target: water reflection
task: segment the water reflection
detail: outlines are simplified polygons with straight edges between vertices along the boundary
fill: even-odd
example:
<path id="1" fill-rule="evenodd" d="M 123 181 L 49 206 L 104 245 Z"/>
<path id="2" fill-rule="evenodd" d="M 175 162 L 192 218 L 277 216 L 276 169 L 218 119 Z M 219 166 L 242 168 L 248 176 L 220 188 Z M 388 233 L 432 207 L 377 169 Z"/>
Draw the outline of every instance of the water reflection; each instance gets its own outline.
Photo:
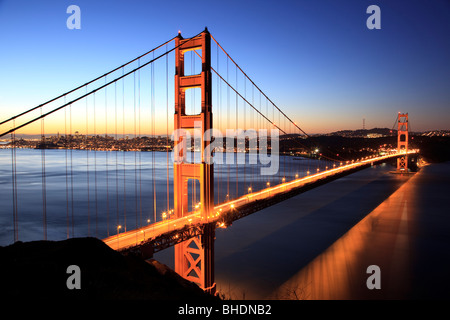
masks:
<path id="1" fill-rule="evenodd" d="M 406 183 L 326 250 L 268 296 L 267 299 L 328 299 L 384 299 L 388 298 L 398 299 L 405 298 L 411 287 L 411 233 L 414 233 L 416 212 L 414 202 L 417 195 L 414 183 Z M 369 275 L 366 268 L 371 265 L 378 265 L 381 270 L 381 290 L 368 290 L 366 283 Z"/>

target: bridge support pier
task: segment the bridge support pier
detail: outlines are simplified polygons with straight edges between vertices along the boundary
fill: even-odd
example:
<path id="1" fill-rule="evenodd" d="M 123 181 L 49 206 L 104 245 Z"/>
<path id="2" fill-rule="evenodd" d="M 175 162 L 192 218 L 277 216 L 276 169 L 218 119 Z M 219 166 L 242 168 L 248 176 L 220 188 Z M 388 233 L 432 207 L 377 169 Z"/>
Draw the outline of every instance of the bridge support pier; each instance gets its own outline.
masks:
<path id="1" fill-rule="evenodd" d="M 201 236 L 193 238 L 175 246 L 175 271 L 184 278 L 198 284 L 202 289 L 209 293 L 214 295 L 216 291 L 216 285 L 214 282 L 214 251 L 215 225 L 208 224 L 205 229 L 205 231 Z"/>
<path id="2" fill-rule="evenodd" d="M 175 41 L 175 98 L 174 143 L 174 211 L 176 219 L 193 214 L 200 214 L 203 222 L 207 224 L 202 235 L 188 240 L 175 246 L 175 271 L 183 277 L 198 284 L 204 290 L 215 295 L 214 270 L 214 249 L 215 225 L 208 222 L 214 207 L 214 187 L 213 165 L 207 160 L 205 152 L 210 143 L 210 129 L 212 129 L 211 76 L 211 60 L 210 47 L 211 37 L 206 28 L 199 36 L 193 38 L 185 39 L 179 34 Z M 202 69 L 200 74 L 186 76 L 184 70 L 184 55 L 186 51 L 201 51 Z M 196 129 L 201 135 L 201 162 L 187 161 L 187 142 L 191 147 L 191 141 L 186 133 Z M 186 114 L 185 101 L 185 95 L 186 91 L 193 88 L 201 88 L 201 114 Z M 197 208 L 195 202 L 191 205 L 196 207 L 189 212 L 189 180 L 198 180 L 200 185 L 200 203 Z"/>

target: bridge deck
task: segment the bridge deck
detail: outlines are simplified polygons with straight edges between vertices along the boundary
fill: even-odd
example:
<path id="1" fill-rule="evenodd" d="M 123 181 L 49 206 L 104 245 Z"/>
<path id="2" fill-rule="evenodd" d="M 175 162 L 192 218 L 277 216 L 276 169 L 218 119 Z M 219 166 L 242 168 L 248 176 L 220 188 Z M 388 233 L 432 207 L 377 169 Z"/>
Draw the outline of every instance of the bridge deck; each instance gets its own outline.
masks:
<path id="1" fill-rule="evenodd" d="M 165 244 L 155 244 L 167 247 L 182 241 L 186 240 L 190 237 L 201 234 L 203 228 L 206 224 L 213 223 L 220 227 L 225 226 L 227 222 L 240 218 L 239 211 L 245 207 L 247 208 L 262 202 L 261 200 L 267 200 L 314 184 L 321 180 L 348 172 L 376 163 L 404 155 L 404 153 L 396 153 L 362 160 L 358 162 L 344 165 L 325 171 L 306 176 L 292 181 L 269 187 L 257 192 L 247 194 L 236 199 L 216 206 L 210 216 L 206 218 L 202 218 L 198 212 L 195 212 L 180 218 L 173 218 L 158 222 L 141 228 L 128 231 L 103 239 L 104 242 L 113 249 L 119 251 L 148 244 L 161 242 L 161 238 L 166 234 L 170 240 L 162 241 Z M 262 208 L 271 205 L 270 203 L 257 206 Z M 408 154 L 413 154 L 417 152 L 413 150 L 408 152 Z M 253 212 L 260 210 L 257 208 L 250 211 Z"/>

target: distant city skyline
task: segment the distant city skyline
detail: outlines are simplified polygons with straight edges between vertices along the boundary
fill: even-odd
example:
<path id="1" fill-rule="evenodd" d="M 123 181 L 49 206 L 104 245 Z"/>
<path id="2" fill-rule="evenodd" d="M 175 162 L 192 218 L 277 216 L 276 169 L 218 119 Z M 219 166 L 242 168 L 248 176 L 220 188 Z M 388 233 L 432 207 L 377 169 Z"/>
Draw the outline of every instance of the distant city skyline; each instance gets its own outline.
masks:
<path id="1" fill-rule="evenodd" d="M 412 131 L 450 130 L 450 61 L 450 2 L 439 0 L 425 3 L 421 1 L 273 1 L 234 1 L 220 2 L 202 1 L 186 2 L 176 1 L 154 2 L 139 0 L 130 2 L 116 1 L 44 1 L 2 0 L 0 4 L 0 37 L 4 50 L 0 50 L 0 121 L 26 110 L 88 81 L 132 59 L 176 35 L 179 30 L 184 37 L 191 37 L 207 27 L 258 86 L 292 119 L 309 134 L 361 129 L 365 118 L 365 128 L 391 128 L 398 112 L 409 112 Z M 81 7 L 81 30 L 69 30 L 65 22 L 70 15 L 65 11 L 72 3 Z M 369 30 L 365 24 L 370 15 L 365 11 L 373 3 L 381 8 L 381 29 Z M 170 112 L 159 120 L 173 125 L 173 102 L 162 101 L 164 106 L 168 103 Z M 79 109 L 74 110 L 72 130 L 83 132 L 82 125 L 75 117 Z M 56 134 L 50 122 L 45 122 L 46 133 Z M 170 66 L 168 82 L 173 83 L 173 70 Z M 38 123 L 31 129 L 38 134 L 41 128 Z M 120 128 L 120 134 L 134 131 L 128 128 Z M 100 134 L 110 130 L 99 127 L 95 129 Z M 62 113 L 55 122 L 61 124 L 64 119 Z M 141 119 L 148 119 L 151 115 L 147 112 Z M 162 129 L 157 135 L 167 134 Z"/>

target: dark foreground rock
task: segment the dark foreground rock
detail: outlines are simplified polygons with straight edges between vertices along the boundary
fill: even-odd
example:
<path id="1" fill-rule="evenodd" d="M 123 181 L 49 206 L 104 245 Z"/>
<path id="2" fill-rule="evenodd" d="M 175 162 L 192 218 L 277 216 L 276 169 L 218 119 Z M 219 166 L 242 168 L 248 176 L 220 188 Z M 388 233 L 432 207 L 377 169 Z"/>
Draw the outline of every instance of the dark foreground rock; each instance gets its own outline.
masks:
<path id="1" fill-rule="evenodd" d="M 77 238 L 60 241 L 48 241 L 18 242 L 12 245 L 0 248 L 0 277 L 1 297 L 11 299 L 21 298 L 40 299 L 68 298 L 85 299 L 137 299 L 170 300 L 187 299 L 194 300 L 215 299 L 204 292 L 196 285 L 182 278 L 171 269 L 154 260 L 146 261 L 134 256 L 125 256 L 111 249 L 100 240 L 93 238 Z M 68 272 L 68 268 L 71 264 L 80 267 L 80 289 L 68 289 L 67 281 L 72 275 L 74 271 Z"/>

